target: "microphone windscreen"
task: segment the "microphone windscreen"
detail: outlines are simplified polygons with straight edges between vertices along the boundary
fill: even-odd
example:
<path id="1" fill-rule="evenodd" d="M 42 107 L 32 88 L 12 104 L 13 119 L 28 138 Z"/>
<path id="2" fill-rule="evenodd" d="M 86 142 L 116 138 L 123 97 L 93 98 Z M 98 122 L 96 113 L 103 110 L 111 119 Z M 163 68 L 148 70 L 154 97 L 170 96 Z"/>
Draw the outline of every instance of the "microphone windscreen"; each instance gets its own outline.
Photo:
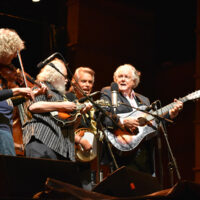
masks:
<path id="1" fill-rule="evenodd" d="M 111 91 L 118 91 L 118 84 L 114 82 L 112 82 L 111 85 Z"/>
<path id="2" fill-rule="evenodd" d="M 42 68 L 43 67 L 43 63 L 41 62 L 37 64 L 37 68 Z"/>

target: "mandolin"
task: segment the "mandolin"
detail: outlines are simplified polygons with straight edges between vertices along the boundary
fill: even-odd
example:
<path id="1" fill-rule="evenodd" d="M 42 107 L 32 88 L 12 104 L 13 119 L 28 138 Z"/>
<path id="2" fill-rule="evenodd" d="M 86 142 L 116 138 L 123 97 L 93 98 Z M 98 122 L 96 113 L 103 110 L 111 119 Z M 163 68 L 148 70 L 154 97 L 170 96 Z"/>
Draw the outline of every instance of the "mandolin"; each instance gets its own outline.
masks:
<path id="1" fill-rule="evenodd" d="M 82 109 L 87 105 L 83 103 L 82 104 L 78 103 L 77 104 L 77 108 L 74 112 L 68 113 L 64 112 L 54 111 L 50 112 L 51 117 L 55 120 L 56 120 L 57 124 L 62 127 L 67 126 L 68 126 L 72 125 L 78 121 L 81 115 L 81 109 Z M 95 103 L 103 107 L 111 106 L 110 105 L 110 103 L 102 99 L 103 100 L 96 100 Z"/>

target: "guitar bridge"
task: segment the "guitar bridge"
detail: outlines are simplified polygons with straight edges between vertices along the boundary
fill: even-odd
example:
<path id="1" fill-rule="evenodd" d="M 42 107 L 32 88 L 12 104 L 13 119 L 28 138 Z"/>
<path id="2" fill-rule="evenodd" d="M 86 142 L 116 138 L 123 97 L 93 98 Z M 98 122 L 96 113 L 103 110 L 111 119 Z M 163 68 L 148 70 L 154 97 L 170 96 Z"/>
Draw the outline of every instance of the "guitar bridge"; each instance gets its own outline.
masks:
<path id="1" fill-rule="evenodd" d="M 139 129 L 137 127 L 130 133 L 133 135 L 137 135 L 139 133 Z"/>

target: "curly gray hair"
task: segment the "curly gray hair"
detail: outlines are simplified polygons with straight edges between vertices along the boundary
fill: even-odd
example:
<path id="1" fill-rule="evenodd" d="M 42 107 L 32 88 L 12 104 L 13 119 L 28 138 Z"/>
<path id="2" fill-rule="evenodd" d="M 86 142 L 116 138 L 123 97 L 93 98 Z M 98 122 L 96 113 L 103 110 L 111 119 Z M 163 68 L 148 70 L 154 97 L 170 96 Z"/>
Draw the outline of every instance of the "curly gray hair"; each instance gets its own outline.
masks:
<path id="1" fill-rule="evenodd" d="M 6 57 L 7 58 L 16 54 L 18 50 L 19 51 L 20 51 L 25 48 L 24 43 L 15 30 L 6 28 L 1 28 L 0 31 L 0 60 L 2 57 Z"/>
<path id="2" fill-rule="evenodd" d="M 37 80 L 44 82 L 42 81 L 47 81 L 51 83 L 55 82 L 56 80 L 61 78 L 62 76 L 58 71 L 51 66 L 47 64 L 48 65 L 46 65 L 42 68 L 40 72 L 37 76 Z M 63 71 L 63 67 L 65 67 L 65 65 L 63 61 L 57 58 L 50 62 L 53 63 L 57 69 L 61 71 L 62 73 Z"/>

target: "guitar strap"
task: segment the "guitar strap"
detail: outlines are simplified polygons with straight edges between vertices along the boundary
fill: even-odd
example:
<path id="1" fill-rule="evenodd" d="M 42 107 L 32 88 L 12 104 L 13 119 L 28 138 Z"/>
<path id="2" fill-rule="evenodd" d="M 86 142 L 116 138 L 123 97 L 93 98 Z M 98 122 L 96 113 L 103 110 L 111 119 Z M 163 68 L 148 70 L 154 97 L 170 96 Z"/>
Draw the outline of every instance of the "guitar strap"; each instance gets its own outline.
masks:
<path id="1" fill-rule="evenodd" d="M 135 99 L 138 106 L 142 105 L 140 104 L 145 104 L 146 105 L 144 101 L 143 101 L 141 96 L 139 94 L 135 93 Z"/>
<path id="2" fill-rule="evenodd" d="M 142 105 L 149 106 L 150 104 L 149 100 L 147 99 L 149 98 L 144 97 L 144 96 L 137 93 L 135 93 L 135 98 L 138 105 L 138 106 Z"/>
<path id="3" fill-rule="evenodd" d="M 96 127 L 97 125 L 95 119 L 95 110 L 93 107 L 89 112 L 82 115 L 84 117 L 82 117 L 84 122 L 88 128 L 91 128 L 96 134 L 97 129 Z"/>
<path id="4" fill-rule="evenodd" d="M 90 127 L 90 113 L 84 113 L 86 114 L 82 114 L 83 123 L 88 127 Z"/>

